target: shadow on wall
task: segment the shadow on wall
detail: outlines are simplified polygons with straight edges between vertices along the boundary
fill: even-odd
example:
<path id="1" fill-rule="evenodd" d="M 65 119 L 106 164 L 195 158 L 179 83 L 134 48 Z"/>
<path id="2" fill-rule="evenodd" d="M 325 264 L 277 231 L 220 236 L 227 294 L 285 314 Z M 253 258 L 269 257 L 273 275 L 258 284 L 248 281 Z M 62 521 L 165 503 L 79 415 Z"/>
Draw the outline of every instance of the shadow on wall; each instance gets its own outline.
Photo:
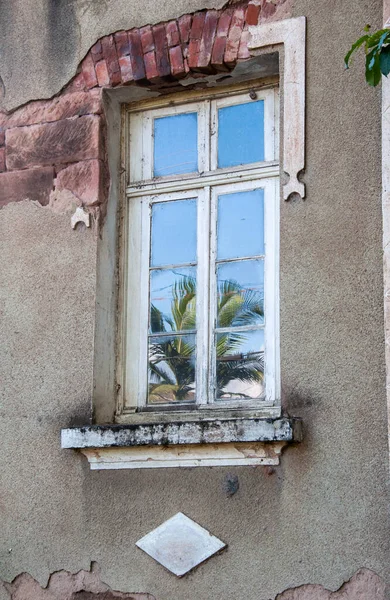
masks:
<path id="1" fill-rule="evenodd" d="M 0 597 L 12 600 L 23 600 L 27 598 L 32 598 L 36 600 L 157 600 L 149 593 L 125 593 L 113 590 L 107 585 L 101 581 L 99 568 L 96 562 L 92 562 L 90 571 L 82 570 L 74 574 L 63 570 L 53 573 L 50 577 L 46 587 L 42 588 L 33 577 L 26 573 L 19 574 L 11 584 L 0 580 Z M 306 584 L 298 587 L 289 589 L 276 596 L 275 600 L 363 600 L 386 600 L 384 584 L 378 575 L 369 569 L 363 568 L 356 572 L 350 580 L 342 585 L 338 591 L 332 592 L 319 585 Z"/>

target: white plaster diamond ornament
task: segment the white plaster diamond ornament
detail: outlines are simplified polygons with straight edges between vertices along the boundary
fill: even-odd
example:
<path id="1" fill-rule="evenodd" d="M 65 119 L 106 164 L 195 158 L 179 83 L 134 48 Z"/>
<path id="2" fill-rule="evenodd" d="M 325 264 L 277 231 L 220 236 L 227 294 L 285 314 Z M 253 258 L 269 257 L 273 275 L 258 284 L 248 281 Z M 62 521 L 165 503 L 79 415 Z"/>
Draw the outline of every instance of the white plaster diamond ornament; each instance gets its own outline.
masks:
<path id="1" fill-rule="evenodd" d="M 227 545 L 191 519 L 179 512 L 136 542 L 137 546 L 175 575 L 181 577 L 216 553 L 224 549 Z"/>

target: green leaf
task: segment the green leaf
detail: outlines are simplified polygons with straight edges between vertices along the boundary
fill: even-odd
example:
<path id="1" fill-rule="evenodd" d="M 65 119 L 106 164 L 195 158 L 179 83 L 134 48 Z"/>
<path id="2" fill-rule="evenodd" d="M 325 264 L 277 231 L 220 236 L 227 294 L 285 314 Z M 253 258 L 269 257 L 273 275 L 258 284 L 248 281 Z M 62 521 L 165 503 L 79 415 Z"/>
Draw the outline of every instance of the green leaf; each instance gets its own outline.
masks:
<path id="1" fill-rule="evenodd" d="M 364 35 L 355 42 L 351 47 L 351 48 L 344 58 L 344 62 L 347 69 L 349 66 L 349 62 L 352 54 L 363 44 L 369 39 L 369 35 Z"/>
<path id="2" fill-rule="evenodd" d="M 376 49 L 373 49 L 367 54 L 366 59 L 366 70 L 365 74 L 367 83 L 373 87 L 377 86 L 381 79 L 380 60 L 380 55 Z"/>
<path id="3" fill-rule="evenodd" d="M 388 43 L 390 39 L 390 30 L 388 29 L 382 29 L 373 34 L 373 35 L 369 36 L 367 42 L 367 48 L 371 48 L 377 45 L 377 49 L 380 49 L 384 43 Z"/>
<path id="4" fill-rule="evenodd" d="M 389 75 L 390 71 L 390 46 L 383 47 L 380 56 L 380 69 L 382 74 L 387 77 Z"/>

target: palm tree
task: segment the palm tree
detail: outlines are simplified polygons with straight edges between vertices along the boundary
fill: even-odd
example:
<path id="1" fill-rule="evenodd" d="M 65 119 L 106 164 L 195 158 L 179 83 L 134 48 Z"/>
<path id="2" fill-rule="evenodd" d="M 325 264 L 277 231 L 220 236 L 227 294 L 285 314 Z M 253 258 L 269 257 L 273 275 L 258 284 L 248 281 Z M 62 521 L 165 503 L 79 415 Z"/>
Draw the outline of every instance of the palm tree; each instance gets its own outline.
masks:
<path id="1" fill-rule="evenodd" d="M 161 334 L 150 339 L 149 368 L 149 401 L 176 401 L 193 399 L 194 393 L 195 369 L 195 334 L 174 334 L 196 329 L 196 281 L 192 277 L 184 276 L 175 282 L 172 291 L 171 318 L 164 314 L 152 304 L 150 321 L 151 333 Z M 245 332 L 237 332 L 233 331 L 217 334 L 216 353 L 217 362 L 216 377 L 217 397 L 228 397 L 228 393 L 224 391 L 229 382 L 236 380 L 246 383 L 262 383 L 264 376 L 264 356 L 262 351 L 244 354 L 240 350 L 246 339 Z M 218 327 L 223 328 L 254 325 L 264 316 L 263 300 L 259 292 L 243 289 L 237 281 L 225 280 L 219 284 L 218 293 L 217 316 Z M 246 397 L 245 393 L 239 394 L 233 394 Z"/>

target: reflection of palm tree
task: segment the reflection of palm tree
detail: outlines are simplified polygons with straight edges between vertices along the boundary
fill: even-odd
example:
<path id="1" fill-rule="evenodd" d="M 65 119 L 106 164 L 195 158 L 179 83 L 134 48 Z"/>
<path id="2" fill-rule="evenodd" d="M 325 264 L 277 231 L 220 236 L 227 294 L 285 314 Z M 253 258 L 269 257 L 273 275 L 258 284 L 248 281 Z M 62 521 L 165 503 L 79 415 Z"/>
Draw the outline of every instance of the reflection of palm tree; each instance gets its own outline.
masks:
<path id="1" fill-rule="evenodd" d="M 166 316 L 152 304 L 151 309 L 150 326 L 152 334 L 161 334 L 150 339 L 149 369 L 150 373 L 149 384 L 149 401 L 172 401 L 189 400 L 194 394 L 195 368 L 195 334 L 174 334 L 178 331 L 183 332 L 196 329 L 196 283 L 193 277 L 183 276 L 174 283 L 172 290 L 171 317 Z M 264 376 L 264 359 L 263 352 L 251 352 L 244 355 L 240 350 L 246 339 L 246 331 L 218 333 L 216 346 L 217 362 L 217 397 L 228 396 L 223 390 L 231 381 L 236 380 L 246 383 L 262 383 Z M 244 289 L 235 281 L 228 280 L 220 283 L 218 291 L 217 320 L 219 329 L 242 326 L 253 326 L 264 316 L 263 299 L 258 291 Z"/>

